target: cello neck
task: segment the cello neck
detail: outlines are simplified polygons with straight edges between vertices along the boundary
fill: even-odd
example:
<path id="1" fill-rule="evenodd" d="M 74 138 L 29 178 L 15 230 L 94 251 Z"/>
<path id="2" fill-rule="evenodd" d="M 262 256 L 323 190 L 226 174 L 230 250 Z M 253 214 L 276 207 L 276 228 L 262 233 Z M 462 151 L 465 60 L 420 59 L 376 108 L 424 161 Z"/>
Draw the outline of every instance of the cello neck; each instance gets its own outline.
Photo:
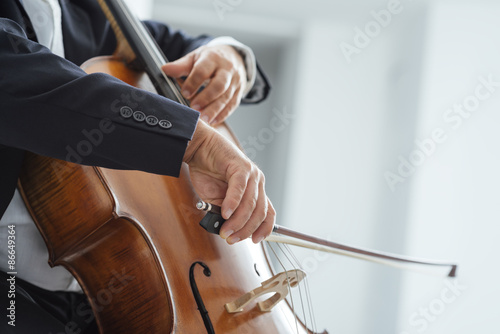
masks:
<path id="1" fill-rule="evenodd" d="M 117 39 L 117 48 L 114 54 L 121 58 L 125 59 L 131 67 L 137 68 L 146 72 L 157 90 L 158 94 L 185 105 L 189 105 L 181 94 L 178 86 L 174 80 L 165 75 L 161 68 L 168 60 L 163 52 L 144 25 L 130 9 L 127 5 L 124 0 L 98 0 L 114 31 Z"/>

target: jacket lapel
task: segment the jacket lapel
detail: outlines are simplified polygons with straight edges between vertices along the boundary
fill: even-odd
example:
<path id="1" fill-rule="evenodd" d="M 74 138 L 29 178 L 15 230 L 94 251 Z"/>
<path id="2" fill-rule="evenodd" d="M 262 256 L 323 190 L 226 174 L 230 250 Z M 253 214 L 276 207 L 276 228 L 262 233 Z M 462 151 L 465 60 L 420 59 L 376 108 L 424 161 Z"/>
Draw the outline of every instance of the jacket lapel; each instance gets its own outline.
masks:
<path id="1" fill-rule="evenodd" d="M 21 0 L 8 1 L 2 0 L 0 2 L 0 16 L 10 19 L 18 23 L 23 29 L 26 33 L 28 38 L 34 41 L 37 41 L 37 38 L 31 22 L 25 10 Z"/>

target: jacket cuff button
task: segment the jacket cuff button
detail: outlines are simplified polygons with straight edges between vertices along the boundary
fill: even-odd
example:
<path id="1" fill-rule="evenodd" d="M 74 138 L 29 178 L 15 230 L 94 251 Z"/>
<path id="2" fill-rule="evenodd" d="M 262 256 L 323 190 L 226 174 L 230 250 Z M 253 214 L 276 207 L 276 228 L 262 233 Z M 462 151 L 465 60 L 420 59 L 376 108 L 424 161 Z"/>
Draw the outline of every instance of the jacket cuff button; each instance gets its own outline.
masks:
<path id="1" fill-rule="evenodd" d="M 120 108 L 120 115 L 124 118 L 129 118 L 133 115 L 133 111 L 130 107 L 126 106 L 124 106 Z"/>
<path id="2" fill-rule="evenodd" d="M 158 124 L 159 122 L 158 118 L 154 116 L 150 116 L 152 115 L 146 117 L 146 123 L 151 126 L 154 126 Z"/>
<path id="3" fill-rule="evenodd" d="M 166 129 L 170 129 L 172 127 L 172 123 L 170 121 L 166 120 L 160 120 L 159 122 L 159 126 L 162 128 Z"/>
<path id="4" fill-rule="evenodd" d="M 146 116 L 143 112 L 139 111 L 135 111 L 133 114 L 133 117 L 136 121 L 141 122 L 145 120 Z"/>

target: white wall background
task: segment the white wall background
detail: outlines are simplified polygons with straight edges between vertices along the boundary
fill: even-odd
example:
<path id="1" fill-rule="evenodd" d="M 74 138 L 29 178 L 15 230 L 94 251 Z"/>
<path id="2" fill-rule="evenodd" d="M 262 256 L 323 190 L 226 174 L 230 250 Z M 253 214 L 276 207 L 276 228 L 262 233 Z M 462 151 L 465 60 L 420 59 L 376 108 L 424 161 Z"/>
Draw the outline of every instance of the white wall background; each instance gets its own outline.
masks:
<path id="1" fill-rule="evenodd" d="M 388 7 L 390 1 L 374 0 L 341 1 L 185 0 L 157 0 L 143 5 L 153 7 L 153 17 L 194 34 L 204 32 L 215 35 L 231 35 L 252 47 L 273 84 L 272 98 L 258 106 L 244 107 L 229 121 L 241 140 L 250 148 L 250 138 L 255 136 L 263 147 L 254 158 L 266 173 L 269 193 L 279 212 L 278 223 L 340 242 L 421 257 L 457 260 L 460 265 L 457 289 L 449 288 L 442 275 L 428 276 L 336 256 L 325 256 L 309 251 L 298 250 L 297 255 L 308 273 L 318 328 L 344 334 L 379 333 L 499 333 L 500 325 L 496 319 L 500 316 L 497 257 L 500 253 L 499 237 L 500 163 L 498 148 L 500 141 L 499 125 L 500 86 L 455 130 L 443 118 L 444 112 L 473 94 L 481 76 L 500 80 L 500 6 L 494 1 L 458 1 L 444 0 L 420 1 L 400 0 L 399 10 L 348 63 L 339 46 L 343 41 L 352 45 L 356 27 L 363 29 L 374 20 L 372 10 L 378 12 Z M 418 147 L 415 143 L 429 137 L 435 128 L 442 128 L 447 140 L 437 146 L 414 172 L 391 190 L 384 176 L 387 171 L 397 173 L 400 156 L 408 159 Z M 268 127 L 277 110 L 293 113 L 294 117 L 283 131 L 275 132 L 271 141 L 261 130 Z M 222 14 L 214 5 L 227 4 Z"/>
<path id="2" fill-rule="evenodd" d="M 416 135 L 417 138 L 426 138 L 433 129 L 441 127 L 449 138 L 437 147 L 436 151 L 418 170 L 413 177 L 409 200 L 406 242 L 406 252 L 430 256 L 434 254 L 449 258 L 456 258 L 461 266 L 458 281 L 462 287 L 459 293 L 448 293 L 445 298 L 441 294 L 446 285 L 441 281 L 414 275 L 406 275 L 401 291 L 400 328 L 421 330 L 427 333 L 496 333 L 500 331 L 500 325 L 497 320 L 500 314 L 500 289 L 497 282 L 499 270 L 495 263 L 500 250 L 498 241 L 500 214 L 499 210 L 500 162 L 498 151 L 500 136 L 497 126 L 500 122 L 500 86 L 493 87 L 491 95 L 480 102 L 477 108 L 472 108 L 476 86 L 481 83 L 477 78 L 491 76 L 496 82 L 500 82 L 500 65 L 499 61 L 500 45 L 498 41 L 500 4 L 489 3 L 440 1 L 430 8 L 426 47 L 422 54 L 424 66 Z M 444 112 L 456 104 L 464 104 L 475 111 L 462 117 L 462 121 L 446 122 L 443 118 Z M 421 316 L 420 307 L 430 308 L 430 317 Z"/>

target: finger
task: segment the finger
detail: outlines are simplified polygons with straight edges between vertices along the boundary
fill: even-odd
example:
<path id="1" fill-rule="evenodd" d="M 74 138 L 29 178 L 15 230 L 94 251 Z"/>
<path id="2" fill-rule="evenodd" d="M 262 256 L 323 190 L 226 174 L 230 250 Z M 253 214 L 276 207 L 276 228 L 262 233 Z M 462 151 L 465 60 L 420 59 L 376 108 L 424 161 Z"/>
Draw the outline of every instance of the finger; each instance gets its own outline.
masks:
<path id="1" fill-rule="evenodd" d="M 224 225 L 228 231 L 232 231 L 235 232 L 231 234 L 227 233 L 223 236 L 229 237 L 227 241 L 231 244 L 237 242 L 242 239 L 243 236 L 247 237 L 250 235 L 245 235 L 245 230 L 241 231 L 241 236 L 238 237 L 238 233 L 242 230 L 249 221 L 255 210 L 257 206 L 259 198 L 259 183 L 257 177 L 251 177 L 248 181 L 247 188 L 243 197 L 240 204 L 230 219 L 226 221 Z M 252 226 L 249 226 L 248 229 L 252 229 Z"/>
<path id="2" fill-rule="evenodd" d="M 264 221 L 266 217 L 267 209 L 267 199 L 264 188 L 264 183 L 262 178 L 258 186 L 257 202 L 248 220 L 241 229 L 231 235 L 227 240 L 228 244 L 232 244 L 241 240 L 244 240 L 252 235 L 260 226 Z"/>
<path id="3" fill-rule="evenodd" d="M 199 59 L 196 60 L 193 66 L 191 71 L 185 81 L 183 85 L 183 89 L 182 93 L 186 98 L 190 99 L 200 88 L 205 81 L 213 77 L 217 69 L 217 64 L 214 62 L 208 59 L 208 57 L 202 55 Z"/>
<path id="4" fill-rule="evenodd" d="M 195 62 L 195 53 L 189 53 L 189 54 L 177 60 L 163 65 L 162 68 L 163 72 L 168 76 L 175 78 L 179 78 L 184 76 L 188 76 L 190 72 L 191 72 Z"/>
<path id="5" fill-rule="evenodd" d="M 225 239 L 235 232 L 239 231 L 245 224 L 249 219 L 254 210 L 256 203 L 257 205 L 258 187 L 258 183 L 256 180 L 255 176 L 253 177 L 247 178 L 247 182 L 243 193 L 241 193 L 241 197 L 238 204 L 234 209 L 233 214 L 228 218 L 224 217 L 226 221 L 222 228 L 220 233 L 221 237 Z M 223 205 L 226 203 L 227 199 L 229 203 L 227 196 L 224 200 Z M 229 184 L 228 193 L 229 193 L 232 184 Z M 227 209 L 223 208 L 223 212 L 227 212 Z"/>
<path id="6" fill-rule="evenodd" d="M 180 88 L 181 87 L 182 89 L 182 86 L 185 80 L 185 76 L 183 76 L 181 77 L 176 79 L 176 81 Z"/>
<path id="7" fill-rule="evenodd" d="M 276 216 L 276 212 L 272 204 L 268 198 L 267 201 L 268 204 L 267 209 L 267 215 L 265 219 L 255 232 L 254 232 L 252 236 L 252 240 L 254 243 L 258 243 L 271 234 L 275 224 Z"/>
<path id="8" fill-rule="evenodd" d="M 205 88 L 200 92 L 193 97 L 191 101 L 191 105 L 195 106 L 199 106 L 199 109 L 202 109 L 219 98 L 221 96 L 228 91 L 232 82 L 230 72 L 223 70 L 218 70 Z"/>
<path id="9" fill-rule="evenodd" d="M 235 95 L 234 93 L 231 99 L 224 107 L 220 112 L 216 113 L 215 117 L 212 117 L 211 121 L 210 122 L 211 125 L 217 125 L 221 123 L 231 115 L 236 109 L 240 104 L 241 98 L 240 100 L 239 94 L 237 91 Z"/>
<path id="10" fill-rule="evenodd" d="M 247 187 L 247 182 L 250 175 L 249 171 L 251 170 L 251 164 L 249 161 L 247 167 L 238 165 L 236 172 L 232 173 L 229 173 L 229 177 L 227 177 L 228 183 L 228 189 L 225 197 L 221 207 L 222 213 L 223 218 L 227 220 L 230 218 L 240 204 L 241 201 L 246 191 Z"/>
<path id="11" fill-rule="evenodd" d="M 201 111 L 202 117 L 209 123 L 213 122 L 214 119 L 219 116 L 220 112 L 225 109 L 226 106 L 230 103 L 234 104 L 237 101 L 232 101 L 234 94 L 234 87 L 230 86 L 228 90 L 216 100 L 211 103 L 203 109 Z"/>

